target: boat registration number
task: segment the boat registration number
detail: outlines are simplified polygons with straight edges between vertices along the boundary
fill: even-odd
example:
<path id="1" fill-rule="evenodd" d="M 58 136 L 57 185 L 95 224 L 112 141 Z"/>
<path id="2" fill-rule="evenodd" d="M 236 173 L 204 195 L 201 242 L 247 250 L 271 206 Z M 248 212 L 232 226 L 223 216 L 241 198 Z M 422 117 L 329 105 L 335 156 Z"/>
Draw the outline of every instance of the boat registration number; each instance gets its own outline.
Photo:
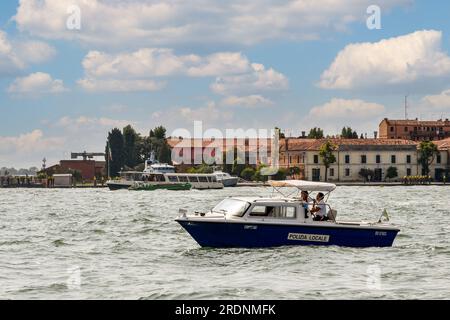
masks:
<path id="1" fill-rule="evenodd" d="M 328 235 L 307 234 L 296 233 L 289 233 L 288 236 L 288 240 L 302 241 L 321 242 L 329 242 L 329 240 L 330 236 Z"/>

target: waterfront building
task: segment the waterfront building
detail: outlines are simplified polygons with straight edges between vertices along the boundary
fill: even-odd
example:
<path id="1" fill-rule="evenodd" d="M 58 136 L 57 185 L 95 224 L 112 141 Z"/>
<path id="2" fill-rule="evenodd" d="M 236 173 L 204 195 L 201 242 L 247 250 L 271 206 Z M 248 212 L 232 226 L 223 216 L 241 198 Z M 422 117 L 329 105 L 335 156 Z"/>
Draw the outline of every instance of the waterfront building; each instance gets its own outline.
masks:
<path id="1" fill-rule="evenodd" d="M 379 128 L 379 137 L 382 139 L 407 139 L 416 141 L 435 140 L 441 140 L 450 137 L 450 123 L 449 119 L 432 121 L 421 121 L 416 118 L 415 120 L 393 120 L 386 118 L 381 121 Z"/>
<path id="2" fill-rule="evenodd" d="M 396 168 L 397 176 L 394 180 L 398 180 L 406 176 L 415 176 L 424 174 L 418 160 L 418 143 L 411 140 L 397 139 L 304 139 L 289 138 L 280 140 L 280 166 L 287 169 L 294 167 L 299 168 L 299 178 L 314 181 L 325 181 L 325 168 L 319 153 L 321 145 L 328 140 L 335 146 L 334 155 L 337 161 L 328 167 L 328 181 L 357 182 L 369 180 L 373 182 L 387 181 L 386 175 L 390 167 Z M 430 167 L 430 176 L 440 182 L 445 174 L 447 177 L 450 170 L 449 153 L 450 139 L 437 141 L 439 152 Z M 370 170 L 371 176 L 360 175 L 365 170 Z"/>
<path id="3" fill-rule="evenodd" d="M 60 163 L 47 168 L 44 170 L 48 176 L 55 174 L 60 174 L 71 173 L 75 171 L 80 172 L 82 180 L 89 181 L 94 180 L 94 177 L 99 177 L 106 176 L 106 161 L 88 160 L 60 160 Z"/>

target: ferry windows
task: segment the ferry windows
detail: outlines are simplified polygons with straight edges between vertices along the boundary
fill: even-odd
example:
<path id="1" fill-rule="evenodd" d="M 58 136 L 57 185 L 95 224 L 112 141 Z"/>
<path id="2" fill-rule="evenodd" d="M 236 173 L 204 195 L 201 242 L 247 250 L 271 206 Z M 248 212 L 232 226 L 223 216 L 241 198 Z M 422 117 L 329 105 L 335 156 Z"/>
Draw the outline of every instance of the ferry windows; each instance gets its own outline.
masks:
<path id="1" fill-rule="evenodd" d="M 199 176 L 198 178 L 199 182 L 206 183 L 208 182 L 208 180 L 206 176 Z"/>
<path id="2" fill-rule="evenodd" d="M 189 181 L 189 182 L 196 183 L 200 182 L 199 181 L 197 176 L 190 176 L 188 177 Z"/>
<path id="3" fill-rule="evenodd" d="M 179 176 L 178 178 L 180 182 L 188 182 L 188 177 L 184 176 Z"/>
<path id="4" fill-rule="evenodd" d="M 345 163 L 348 164 L 350 163 L 350 155 L 345 155 Z"/>
<path id="5" fill-rule="evenodd" d="M 216 183 L 214 182 L 217 182 L 217 180 L 216 176 L 211 176 L 207 178 L 211 181 L 210 182 Z"/>
<path id="6" fill-rule="evenodd" d="M 169 181 L 172 182 L 178 182 L 178 180 L 177 176 L 168 176 Z"/>

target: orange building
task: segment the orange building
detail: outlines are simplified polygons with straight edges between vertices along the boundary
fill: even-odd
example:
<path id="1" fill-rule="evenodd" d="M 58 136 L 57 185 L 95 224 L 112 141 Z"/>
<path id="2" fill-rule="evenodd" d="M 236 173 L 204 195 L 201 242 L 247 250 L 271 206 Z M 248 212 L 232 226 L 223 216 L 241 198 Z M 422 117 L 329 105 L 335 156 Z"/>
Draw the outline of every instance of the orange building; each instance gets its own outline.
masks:
<path id="1" fill-rule="evenodd" d="M 382 139 L 407 139 L 416 141 L 433 140 L 441 140 L 450 137 L 450 123 L 449 119 L 432 121 L 421 121 L 416 118 L 415 120 L 391 120 L 386 118 L 381 121 L 379 128 L 379 137 Z"/>

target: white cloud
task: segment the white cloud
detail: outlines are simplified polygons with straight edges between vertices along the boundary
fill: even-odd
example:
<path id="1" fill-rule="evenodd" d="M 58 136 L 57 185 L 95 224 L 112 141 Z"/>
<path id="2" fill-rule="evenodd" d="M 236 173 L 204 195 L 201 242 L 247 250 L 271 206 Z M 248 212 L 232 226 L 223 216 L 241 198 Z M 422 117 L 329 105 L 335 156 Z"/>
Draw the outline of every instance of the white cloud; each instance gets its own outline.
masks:
<path id="1" fill-rule="evenodd" d="M 56 123 L 56 127 L 62 127 L 72 132 L 77 131 L 81 131 L 97 129 L 100 127 L 102 131 L 106 128 L 115 128 L 113 127 L 123 128 L 129 124 L 133 125 L 137 124 L 134 121 L 113 119 L 105 117 L 93 117 L 81 116 L 73 118 L 68 116 L 66 116 L 59 119 Z"/>
<path id="2" fill-rule="evenodd" d="M 56 50 L 52 47 L 45 43 L 40 41 L 10 41 L 4 31 L 0 30 L 0 77 L 5 76 L 17 75 L 19 73 L 29 64 L 40 63 L 44 62 L 52 58 L 56 54 Z"/>
<path id="3" fill-rule="evenodd" d="M 375 86 L 392 86 L 406 84 L 433 78 L 446 77 L 450 76 L 450 57 L 441 49 L 442 39 L 442 32 L 432 30 L 424 30 L 401 36 L 384 40 L 374 43 L 357 43 L 346 46 L 337 56 L 332 64 L 321 76 L 320 87 L 330 89 L 348 89 L 369 88 Z"/>
<path id="4" fill-rule="evenodd" d="M 205 56 L 192 55 L 176 55 L 171 49 L 151 48 L 143 48 L 133 52 L 110 54 L 104 52 L 92 51 L 87 54 L 83 62 L 85 77 L 77 82 L 84 89 L 92 92 L 101 91 L 117 91 L 121 92 L 134 91 L 154 91 L 163 89 L 166 83 L 165 78 L 178 76 L 193 77 L 217 77 L 216 83 L 211 85 L 213 92 L 225 95 L 253 95 L 270 91 L 286 89 L 288 85 L 288 80 L 284 75 L 272 69 L 266 70 L 263 65 L 250 62 L 246 56 L 239 52 L 220 52 Z"/>
<path id="5" fill-rule="evenodd" d="M 221 101 L 221 104 L 227 106 L 240 106 L 252 108 L 254 107 L 269 106 L 273 105 L 272 101 L 260 95 L 251 95 L 247 96 L 243 96 L 241 97 L 235 96 L 230 96 L 226 98 Z"/>
<path id="6" fill-rule="evenodd" d="M 25 77 L 18 78 L 8 87 L 8 92 L 12 93 L 33 94 L 58 93 L 64 92 L 68 90 L 64 86 L 63 81 L 58 79 L 53 79 L 48 73 L 36 72 L 38 73 L 33 73 Z"/>
<path id="7" fill-rule="evenodd" d="M 98 79 L 86 78 L 78 81 L 78 84 L 84 89 L 91 92 L 129 92 L 152 91 L 156 91 L 160 90 L 165 87 L 165 82 L 158 82 L 151 80 L 138 80 L 116 79 Z"/>
<path id="8" fill-rule="evenodd" d="M 62 146 L 65 140 L 61 138 L 46 138 L 41 130 L 34 130 L 31 132 L 22 134 L 18 136 L 0 136 L 0 155 L 14 155 L 18 157 L 26 155 L 37 152 L 42 152 L 48 150 L 52 150 Z"/>
<path id="9" fill-rule="evenodd" d="M 378 117 L 382 115 L 385 111 L 385 106 L 375 103 L 366 102 L 358 99 L 353 100 L 339 99 L 335 98 L 330 101 L 322 105 L 318 106 L 312 108 L 309 113 L 311 117 L 320 118 L 331 118 L 354 119 L 360 119 Z"/>
<path id="10" fill-rule="evenodd" d="M 358 21 L 364 22 L 366 8 L 374 2 L 370 0 L 298 0 L 292 1 L 262 0 L 249 2 L 241 0 L 217 1 L 193 0 L 189 1 L 167 0 L 137 0 L 121 1 L 79 0 L 21 0 L 15 18 L 19 30 L 50 39 L 60 39 L 79 40 L 86 43 L 108 46 L 122 44 L 159 46 L 199 43 L 217 43 L 252 44 L 274 39 L 287 39 L 292 40 L 315 39 L 323 34 L 346 31 L 351 23 Z M 78 5 L 81 10 L 81 30 L 74 31 L 66 29 L 66 21 L 70 15 L 66 11 L 70 5 Z M 412 0 L 380 0 L 376 3 L 386 12 L 394 7 L 409 4 Z"/>
<path id="11" fill-rule="evenodd" d="M 212 91 L 218 94 L 225 95 L 255 94 L 262 92 L 286 90 L 289 86 L 289 81 L 283 74 L 278 72 L 271 68 L 266 70 L 262 64 L 251 64 L 252 71 L 246 74 L 222 77 L 218 77 L 214 83 L 211 86 Z"/>
<path id="12" fill-rule="evenodd" d="M 423 98 L 422 101 L 424 108 L 429 108 L 433 110 L 446 110 L 450 111 L 450 89 L 446 90 L 445 90 L 439 94 L 435 95 L 428 95 Z"/>

